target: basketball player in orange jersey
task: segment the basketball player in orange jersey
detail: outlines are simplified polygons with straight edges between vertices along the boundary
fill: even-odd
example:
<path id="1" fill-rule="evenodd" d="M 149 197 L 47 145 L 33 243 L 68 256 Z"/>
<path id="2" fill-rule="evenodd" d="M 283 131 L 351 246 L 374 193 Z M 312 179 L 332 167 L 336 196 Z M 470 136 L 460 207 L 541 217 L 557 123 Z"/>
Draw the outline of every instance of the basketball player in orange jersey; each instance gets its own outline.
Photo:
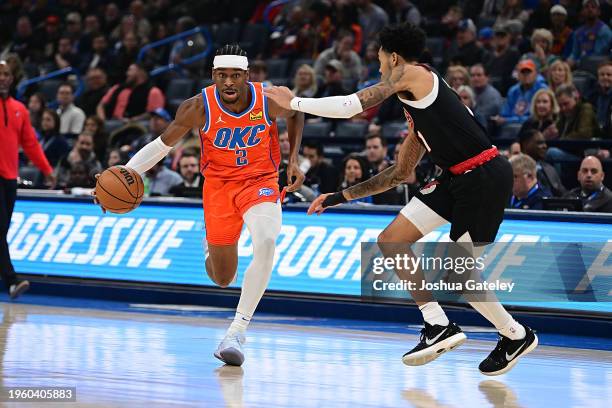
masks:
<path id="1" fill-rule="evenodd" d="M 202 148 L 201 171 L 205 177 L 203 189 L 203 202 L 206 231 L 204 243 L 206 258 L 206 270 L 210 278 L 220 286 L 227 287 L 236 275 L 238 259 L 237 245 L 243 224 L 250 230 L 253 246 L 253 260 L 246 271 L 235 318 L 214 355 L 229 365 L 241 365 L 244 360 L 242 345 L 245 340 L 245 331 L 268 284 L 272 271 L 276 240 L 281 228 L 281 212 L 278 182 L 278 166 L 281 160 L 275 118 L 286 117 L 291 147 L 287 191 L 296 191 L 305 178 L 298 165 L 298 156 L 304 120 L 303 114 L 281 108 L 263 95 L 263 83 L 249 83 L 248 59 L 245 52 L 236 45 L 226 45 L 217 51 L 213 64 L 213 85 L 203 89 L 202 93 L 183 102 L 178 109 L 175 119 L 161 136 L 138 151 L 126 166 L 142 174 L 165 157 L 174 145 L 193 128 L 199 128 Z"/>

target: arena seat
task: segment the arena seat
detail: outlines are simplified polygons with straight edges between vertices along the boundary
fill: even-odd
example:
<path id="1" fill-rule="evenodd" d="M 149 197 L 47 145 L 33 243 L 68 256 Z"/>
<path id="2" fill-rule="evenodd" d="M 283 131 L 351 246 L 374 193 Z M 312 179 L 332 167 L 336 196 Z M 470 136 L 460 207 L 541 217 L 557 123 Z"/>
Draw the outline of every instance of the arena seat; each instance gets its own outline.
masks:
<path id="1" fill-rule="evenodd" d="M 185 100 L 193 96 L 194 92 L 195 80 L 188 78 L 176 78 L 171 80 L 166 88 L 165 94 L 166 100 L 166 104 L 171 112 L 174 113 L 180 104 Z"/>
<path id="2" fill-rule="evenodd" d="M 303 131 L 303 137 L 308 138 L 306 137 L 321 138 L 328 137 L 330 133 L 332 125 L 330 122 L 317 122 L 315 123 L 305 123 Z"/>
<path id="3" fill-rule="evenodd" d="M 266 61 L 267 73 L 269 78 L 282 78 L 287 76 L 287 72 L 289 67 L 289 60 L 283 59 L 273 58 L 275 59 L 269 59 Z"/>
<path id="4" fill-rule="evenodd" d="M 407 123 L 403 122 L 389 122 L 382 125 L 381 132 L 382 136 L 386 139 L 391 139 L 399 137 L 399 133 L 403 131 L 407 130 Z"/>
<path id="5" fill-rule="evenodd" d="M 39 85 L 38 92 L 41 92 L 45 97 L 47 101 L 56 101 L 57 91 L 63 80 L 50 79 L 40 82 Z"/>
<path id="6" fill-rule="evenodd" d="M 368 122 L 362 122 L 342 121 L 336 126 L 335 136 L 339 138 L 347 137 L 358 138 L 365 138 L 368 130 Z"/>
<path id="7" fill-rule="evenodd" d="M 598 65 L 604 61 L 608 60 L 608 56 L 589 56 L 581 59 L 578 66 L 578 69 L 588 72 L 597 77 L 597 71 Z"/>

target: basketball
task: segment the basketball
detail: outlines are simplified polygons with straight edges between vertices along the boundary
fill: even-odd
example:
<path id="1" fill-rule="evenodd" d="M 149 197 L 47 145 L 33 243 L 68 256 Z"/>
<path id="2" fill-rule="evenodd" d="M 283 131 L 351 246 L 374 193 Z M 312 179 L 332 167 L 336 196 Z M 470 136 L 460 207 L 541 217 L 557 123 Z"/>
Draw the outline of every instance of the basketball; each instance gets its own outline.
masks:
<path id="1" fill-rule="evenodd" d="M 119 214 L 123 214 L 133 210 L 141 203 L 144 195 L 144 185 L 141 176 L 133 170 L 124 166 L 113 166 L 102 173 L 97 179 L 95 191 L 97 200 L 107 211 Z"/>

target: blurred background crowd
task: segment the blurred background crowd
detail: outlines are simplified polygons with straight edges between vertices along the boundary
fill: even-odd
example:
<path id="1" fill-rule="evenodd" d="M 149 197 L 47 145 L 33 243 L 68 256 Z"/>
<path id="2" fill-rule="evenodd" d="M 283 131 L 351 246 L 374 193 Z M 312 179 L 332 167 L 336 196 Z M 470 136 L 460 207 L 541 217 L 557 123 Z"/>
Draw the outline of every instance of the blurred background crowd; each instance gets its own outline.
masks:
<path id="1" fill-rule="evenodd" d="M 134 152 L 161 134 L 171 121 L 179 104 L 210 84 L 213 50 L 226 43 L 237 43 L 249 53 L 251 80 L 287 86 L 299 96 L 320 97 L 347 94 L 379 81 L 376 33 L 385 25 L 408 21 L 423 28 L 428 35 L 427 48 L 421 60 L 440 72 L 488 133 L 493 143 L 510 159 L 514 170 L 514 195 L 508 204 L 510 208 L 541 209 L 543 197 L 568 197 L 581 200 L 585 211 L 612 212 L 612 193 L 606 186 L 605 170 L 612 174 L 612 128 L 611 0 L 305 0 L 291 1 L 207 0 L 177 1 L 13 0 L 0 3 L 0 59 L 9 62 L 14 78 L 12 94 L 25 103 L 42 147 L 58 178 L 55 188 L 71 193 L 86 193 L 95 185 L 93 175 L 110 166 L 126 163 Z M 292 202 L 309 201 L 321 193 L 331 192 L 367 179 L 393 163 L 407 129 L 402 108 L 397 98 L 392 98 L 348 121 L 306 117 L 300 164 L 307 177 L 303 188 L 285 199 Z M 203 178 L 199 173 L 200 140 L 196 129 L 175 147 L 169 157 L 146 173 L 145 188 L 148 195 L 200 197 Z M 363 201 L 372 204 L 403 204 L 421 187 L 441 173 L 425 157 L 411 176 L 399 187 Z M 23 155 L 20 164 L 20 188 L 42 187 L 42 177 Z M 279 138 L 283 157 L 288 158 L 289 144 L 285 125 L 279 122 Z M 156 42 L 185 31 L 190 34 L 153 47 Z M 287 184 L 282 165 L 280 183 Z"/>

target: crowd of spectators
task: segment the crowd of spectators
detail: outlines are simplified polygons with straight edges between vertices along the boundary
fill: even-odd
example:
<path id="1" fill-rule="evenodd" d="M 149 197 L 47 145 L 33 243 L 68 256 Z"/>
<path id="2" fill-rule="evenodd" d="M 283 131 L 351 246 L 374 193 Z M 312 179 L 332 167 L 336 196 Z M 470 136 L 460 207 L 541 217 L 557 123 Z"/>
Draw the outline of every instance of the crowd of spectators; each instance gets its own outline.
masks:
<path id="1" fill-rule="evenodd" d="M 210 84 L 211 57 L 182 63 L 207 48 L 206 37 L 200 32 L 138 55 L 144 45 L 204 24 L 211 31 L 214 46 L 236 41 L 250 54 L 251 80 L 289 86 L 297 96 L 322 97 L 351 93 L 379 80 L 376 33 L 387 24 L 409 22 L 421 26 L 428 35 L 427 48 L 421 60 L 439 71 L 515 168 L 515 190 L 508 208 L 542 208 L 547 197 L 572 197 L 582 200 L 583 209 L 612 212 L 612 193 L 605 185 L 605 169 L 611 169 L 612 119 L 612 0 L 310 0 L 292 1 L 264 11 L 271 1 L 141 1 L 62 0 L 57 2 L 29 2 L 17 0 L 0 4 L 0 59 L 8 62 L 14 75 L 13 92 L 25 103 L 45 154 L 55 169 L 58 187 L 70 193 L 94 186 L 94 174 L 111 165 L 126 163 L 133 153 L 166 130 L 180 101 Z M 392 164 L 406 131 L 401 103 L 394 97 L 346 122 L 307 116 L 300 164 L 307 176 L 304 188 L 286 198 L 290 201 L 309 201 L 318 195 L 366 180 Z M 146 194 L 200 197 L 203 178 L 199 172 L 199 136 L 195 131 L 179 143 L 168 158 L 145 174 Z M 373 204 L 402 204 L 441 171 L 424 159 L 405 183 L 395 189 L 362 201 Z M 21 158 L 23 186 L 42 186 L 42 176 L 33 172 L 25 157 Z M 70 66 L 74 71 L 58 80 L 22 86 L 28 80 Z M 288 154 L 288 142 L 283 123 L 279 123 L 280 146 Z M 177 68 L 158 75 L 151 70 L 170 64 Z M 187 92 L 177 93 L 177 84 L 188 84 Z M 84 87 L 80 85 L 75 74 L 82 76 Z"/>

